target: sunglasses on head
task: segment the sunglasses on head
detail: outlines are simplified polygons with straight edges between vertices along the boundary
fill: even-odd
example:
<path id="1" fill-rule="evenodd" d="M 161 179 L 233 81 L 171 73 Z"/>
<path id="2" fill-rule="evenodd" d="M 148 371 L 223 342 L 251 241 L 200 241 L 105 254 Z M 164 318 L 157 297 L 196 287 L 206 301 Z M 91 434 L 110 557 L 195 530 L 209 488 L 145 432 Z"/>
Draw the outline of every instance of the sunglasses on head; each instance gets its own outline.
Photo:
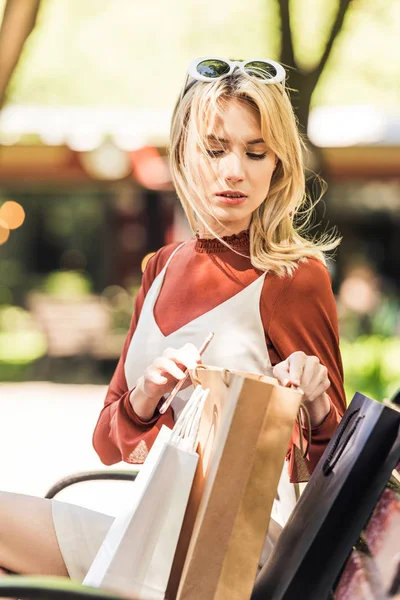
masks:
<path id="1" fill-rule="evenodd" d="M 181 100 L 187 90 L 187 84 L 190 76 L 194 81 L 199 81 L 210 82 L 227 77 L 232 74 L 237 67 L 248 76 L 256 78 L 259 82 L 267 84 L 273 84 L 280 83 L 285 80 L 286 73 L 281 64 L 269 59 L 253 59 L 246 61 L 235 61 L 214 57 L 204 57 L 193 60 L 189 65 L 181 95 Z"/>

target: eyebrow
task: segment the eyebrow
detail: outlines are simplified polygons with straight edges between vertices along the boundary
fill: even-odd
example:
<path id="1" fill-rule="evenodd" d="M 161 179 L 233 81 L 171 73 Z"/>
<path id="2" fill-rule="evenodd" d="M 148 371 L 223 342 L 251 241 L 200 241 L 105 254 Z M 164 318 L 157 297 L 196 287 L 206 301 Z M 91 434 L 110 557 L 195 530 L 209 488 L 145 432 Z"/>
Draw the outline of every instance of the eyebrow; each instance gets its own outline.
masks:
<path id="1" fill-rule="evenodd" d="M 223 138 L 220 138 L 214 135 L 215 134 L 211 134 L 207 136 L 207 137 L 209 141 L 215 141 L 221 143 L 226 144 L 230 143 L 228 142 L 230 141 Z M 246 145 L 254 145 L 262 143 L 266 143 L 264 139 L 262 138 L 257 138 L 259 139 L 251 140 L 246 142 Z"/>

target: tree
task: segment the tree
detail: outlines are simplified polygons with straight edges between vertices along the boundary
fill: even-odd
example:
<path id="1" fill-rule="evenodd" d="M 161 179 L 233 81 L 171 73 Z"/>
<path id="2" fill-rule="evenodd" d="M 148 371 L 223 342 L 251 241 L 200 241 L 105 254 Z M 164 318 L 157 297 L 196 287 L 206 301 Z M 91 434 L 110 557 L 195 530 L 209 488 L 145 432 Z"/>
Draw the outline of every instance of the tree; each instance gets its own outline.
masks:
<path id="1" fill-rule="evenodd" d="M 40 0 L 7 0 L 1 25 L 0 32 L 0 109 L 3 104 L 6 90 L 8 83 L 17 64 L 24 45 L 35 25 L 36 19 L 40 4 Z"/>
<path id="2" fill-rule="evenodd" d="M 336 39 L 340 33 L 347 13 L 350 6 L 355 0 L 339 0 L 339 5 L 337 13 L 328 35 L 325 47 L 321 56 L 313 68 L 309 70 L 304 70 L 298 63 L 296 59 L 292 31 L 290 16 L 290 0 L 278 0 L 281 26 L 281 41 L 280 62 L 286 66 L 290 71 L 290 86 L 293 90 L 291 95 L 297 118 L 304 134 L 307 132 L 308 121 L 310 110 L 311 98 L 330 55 Z"/>

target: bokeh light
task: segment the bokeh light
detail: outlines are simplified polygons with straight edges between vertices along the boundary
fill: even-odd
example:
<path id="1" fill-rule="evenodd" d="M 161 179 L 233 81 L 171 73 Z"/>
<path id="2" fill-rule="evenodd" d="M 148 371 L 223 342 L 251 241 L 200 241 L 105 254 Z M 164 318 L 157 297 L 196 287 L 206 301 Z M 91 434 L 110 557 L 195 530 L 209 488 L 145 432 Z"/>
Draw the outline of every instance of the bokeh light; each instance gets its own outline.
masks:
<path id="1" fill-rule="evenodd" d="M 366 265 L 352 269 L 342 283 L 340 287 L 339 296 L 344 305 L 349 309 L 360 314 L 369 314 L 378 307 L 381 300 L 381 296 L 377 278 L 369 267 Z"/>
<path id="2" fill-rule="evenodd" d="M 25 219 L 25 212 L 22 206 L 18 203 L 14 201 L 6 201 L 0 208 L 0 220 L 5 222 L 8 229 L 11 230 L 16 229 L 22 225 Z"/>
<path id="3" fill-rule="evenodd" d="M 6 222 L 1 219 L 0 220 L 0 245 L 4 244 L 8 239 L 10 234 L 10 232 Z"/>
<path id="4" fill-rule="evenodd" d="M 107 180 L 115 180 L 122 179 L 130 175 L 132 168 L 129 154 L 115 146 L 112 142 L 106 141 L 100 146 L 90 151 L 80 153 L 80 160 L 84 168 L 89 176 L 94 179 Z"/>
<path id="5" fill-rule="evenodd" d="M 150 189 L 159 189 L 169 185 L 171 181 L 171 177 L 168 164 L 166 158 L 161 156 L 158 150 L 152 146 L 144 146 L 138 150 L 131 152 L 132 168 L 135 178 L 141 185 Z"/>
<path id="6" fill-rule="evenodd" d="M 150 252 L 152 253 L 148 253 L 142 260 L 141 265 L 141 270 L 143 274 L 145 270 L 148 262 L 151 258 L 153 256 L 157 253 L 153 252 Z"/>
<path id="7" fill-rule="evenodd" d="M 129 310 L 131 308 L 132 300 L 130 294 L 121 286 L 115 285 L 111 285 L 104 289 L 101 295 L 102 299 L 114 310 L 123 310 L 127 308 L 127 306 Z"/>

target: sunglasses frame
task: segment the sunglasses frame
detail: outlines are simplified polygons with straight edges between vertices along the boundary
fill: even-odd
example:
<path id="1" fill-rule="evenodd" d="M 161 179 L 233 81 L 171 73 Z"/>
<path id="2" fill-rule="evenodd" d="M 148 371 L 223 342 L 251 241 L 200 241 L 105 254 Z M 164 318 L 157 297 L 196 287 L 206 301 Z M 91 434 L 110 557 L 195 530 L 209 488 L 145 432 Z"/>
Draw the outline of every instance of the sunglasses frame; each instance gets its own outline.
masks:
<path id="1" fill-rule="evenodd" d="M 194 80 L 206 82 L 211 82 L 230 76 L 236 68 L 238 68 L 249 77 L 253 77 L 245 72 L 246 65 L 253 62 L 260 62 L 265 63 L 273 67 L 276 71 L 276 75 L 269 79 L 258 79 L 259 83 L 270 84 L 275 84 L 280 83 L 285 80 L 286 76 L 285 70 L 282 65 L 275 61 L 270 59 L 261 58 L 255 58 L 244 61 L 232 61 L 224 58 L 212 56 L 202 57 L 193 60 L 189 65 L 181 95 L 181 100 L 186 92 L 189 76 Z M 199 64 L 208 60 L 214 60 L 223 62 L 229 66 L 229 71 L 226 73 L 217 77 L 209 77 L 201 75 L 196 71 Z"/>

